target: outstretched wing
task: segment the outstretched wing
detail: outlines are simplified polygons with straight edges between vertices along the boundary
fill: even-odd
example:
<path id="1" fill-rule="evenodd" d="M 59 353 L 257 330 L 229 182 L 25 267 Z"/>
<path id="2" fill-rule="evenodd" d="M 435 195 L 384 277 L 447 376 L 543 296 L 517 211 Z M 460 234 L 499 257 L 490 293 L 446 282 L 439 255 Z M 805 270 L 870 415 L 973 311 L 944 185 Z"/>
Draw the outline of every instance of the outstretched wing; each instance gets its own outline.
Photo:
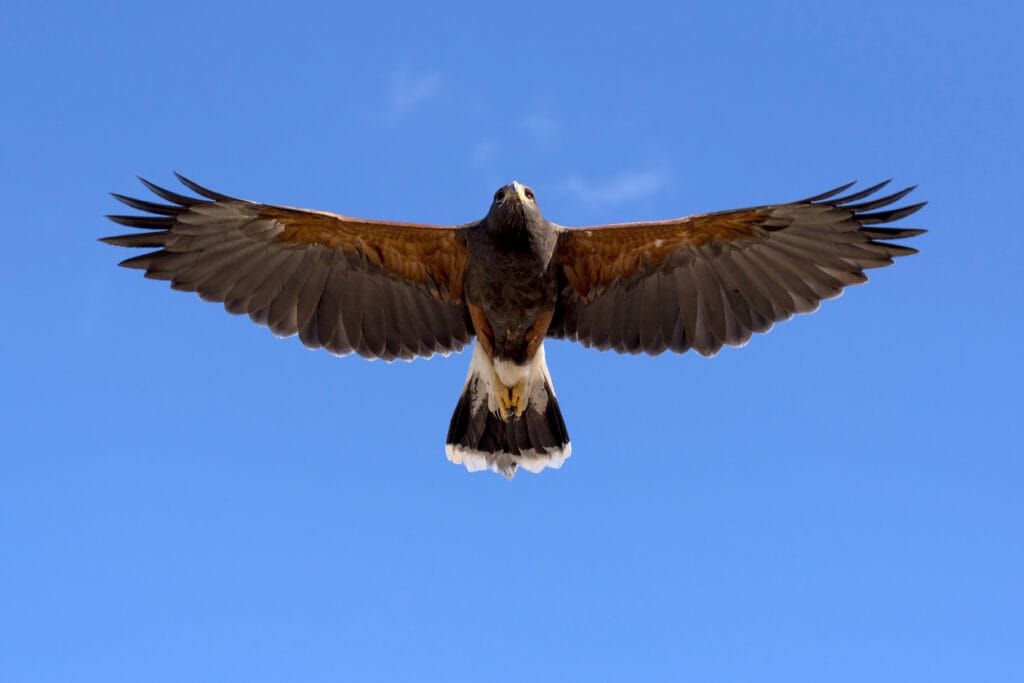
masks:
<path id="1" fill-rule="evenodd" d="M 893 258 L 917 252 L 889 241 L 918 235 L 925 231 L 877 226 L 914 214 L 924 203 L 885 209 L 909 193 L 913 187 L 879 198 L 867 199 L 887 183 L 838 198 L 853 183 L 799 202 L 692 216 L 673 220 L 563 230 L 555 257 L 564 285 L 548 335 L 580 342 L 587 346 L 632 353 L 684 352 L 692 348 L 705 357 L 717 353 L 724 344 L 743 346 L 754 332 L 766 332 L 775 322 L 818 309 L 819 301 L 838 296 L 845 286 L 867 281 L 863 270 L 893 264 Z"/>
<path id="2" fill-rule="evenodd" d="M 103 238 L 107 244 L 158 249 L 122 262 L 123 266 L 145 270 L 145 277 L 170 281 L 174 289 L 197 292 L 203 299 L 224 303 L 228 312 L 247 315 L 279 336 L 298 335 L 305 345 L 339 354 L 354 352 L 369 358 L 404 359 L 459 350 L 472 340 L 472 328 L 463 299 L 463 280 L 467 259 L 465 229 L 362 220 L 328 213 L 254 203 L 218 194 L 178 175 L 179 180 L 201 198 L 182 195 L 142 181 L 155 194 L 171 204 L 149 202 L 114 194 L 120 202 L 151 215 L 108 217 L 115 222 L 147 232 Z"/>

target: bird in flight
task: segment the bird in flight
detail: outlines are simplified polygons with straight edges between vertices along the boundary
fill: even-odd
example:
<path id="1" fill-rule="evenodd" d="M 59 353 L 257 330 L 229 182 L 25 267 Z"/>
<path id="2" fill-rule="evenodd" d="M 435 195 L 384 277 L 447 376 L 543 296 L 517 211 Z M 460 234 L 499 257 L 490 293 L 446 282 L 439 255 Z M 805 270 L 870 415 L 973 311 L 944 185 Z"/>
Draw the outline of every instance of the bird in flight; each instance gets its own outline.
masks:
<path id="1" fill-rule="evenodd" d="M 917 250 L 892 242 L 920 234 L 924 230 L 886 226 L 919 210 L 924 202 L 892 208 L 914 188 L 878 197 L 884 183 L 846 194 L 853 183 L 803 200 L 659 221 L 569 228 L 545 220 L 532 189 L 515 181 L 497 190 L 486 217 L 460 226 L 440 226 L 358 219 L 332 213 L 257 203 L 217 193 L 179 175 L 178 179 L 194 195 L 184 195 L 141 180 L 163 203 L 112 195 L 143 215 L 111 215 L 111 221 L 142 231 L 102 239 L 108 244 L 154 250 L 125 260 L 120 265 L 145 271 L 145 276 L 223 304 L 229 313 L 247 315 L 279 336 L 297 335 L 304 345 L 342 355 L 354 352 L 367 358 L 409 359 L 459 351 L 476 339 L 466 382 L 449 425 L 446 446 L 447 459 L 472 471 L 490 469 L 511 478 L 519 467 L 535 472 L 561 466 L 570 453 L 570 443 L 545 359 L 543 341 L 550 337 L 623 353 L 695 352 L 711 357 L 724 345 L 743 346 L 755 332 L 767 332 L 774 323 L 817 308 L 821 300 L 838 296 L 845 286 L 866 282 L 865 269 L 886 266 Z"/>

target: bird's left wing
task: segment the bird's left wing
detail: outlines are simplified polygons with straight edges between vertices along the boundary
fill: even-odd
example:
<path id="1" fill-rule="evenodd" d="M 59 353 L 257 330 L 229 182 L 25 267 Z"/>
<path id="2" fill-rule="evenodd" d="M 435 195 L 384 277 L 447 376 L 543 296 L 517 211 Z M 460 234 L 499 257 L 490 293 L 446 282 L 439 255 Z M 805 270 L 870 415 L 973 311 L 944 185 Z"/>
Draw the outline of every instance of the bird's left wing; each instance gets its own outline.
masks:
<path id="1" fill-rule="evenodd" d="M 255 203 L 213 192 L 179 176 L 182 183 L 201 197 L 187 196 L 141 181 L 168 205 L 115 195 L 120 202 L 151 215 L 108 216 L 114 222 L 146 231 L 104 238 L 104 242 L 120 246 L 158 249 L 123 261 L 123 266 L 145 270 L 146 277 L 170 281 L 174 289 L 197 292 L 204 299 L 224 303 L 229 313 L 246 314 L 281 337 L 297 334 L 305 345 L 339 354 L 354 352 L 369 358 L 411 358 L 459 350 L 472 340 L 472 327 L 462 293 L 467 257 L 465 229 L 356 219 L 329 213 Z"/>
<path id="2" fill-rule="evenodd" d="M 693 216 L 668 221 L 563 229 L 554 258 L 562 280 L 562 291 L 548 334 L 598 348 L 634 353 L 684 352 L 691 348 L 704 355 L 715 355 L 724 344 L 736 346 L 746 343 L 754 332 L 765 332 L 776 322 L 817 308 L 821 300 L 838 296 L 845 286 L 867 281 L 862 270 L 892 264 L 892 258 L 917 252 L 889 241 L 921 234 L 923 230 L 879 226 L 916 212 L 924 203 L 887 209 L 914 188 L 863 201 L 886 184 L 882 184 L 840 197 L 850 184 L 802 201 Z"/>

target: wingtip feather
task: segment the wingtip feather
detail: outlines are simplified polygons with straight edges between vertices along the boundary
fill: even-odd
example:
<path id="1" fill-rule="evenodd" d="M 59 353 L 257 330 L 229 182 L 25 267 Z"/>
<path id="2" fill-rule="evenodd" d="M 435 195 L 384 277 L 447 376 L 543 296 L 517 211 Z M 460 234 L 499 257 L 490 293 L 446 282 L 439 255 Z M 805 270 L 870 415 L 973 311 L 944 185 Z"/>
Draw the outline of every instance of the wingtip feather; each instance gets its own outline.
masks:
<path id="1" fill-rule="evenodd" d="M 194 192 L 202 196 L 215 201 L 221 201 L 233 199 L 231 197 L 209 189 L 184 176 L 176 171 L 173 172 L 179 182 Z"/>
<path id="2" fill-rule="evenodd" d="M 203 201 L 194 197 L 189 197 L 169 190 L 153 183 L 137 175 L 138 180 L 153 193 L 167 201 L 173 202 L 181 206 L 192 206 Z"/>
<path id="3" fill-rule="evenodd" d="M 811 203 L 827 199 L 841 193 L 848 189 L 859 182 L 855 180 L 828 191 L 822 193 L 799 201 L 796 203 Z"/>

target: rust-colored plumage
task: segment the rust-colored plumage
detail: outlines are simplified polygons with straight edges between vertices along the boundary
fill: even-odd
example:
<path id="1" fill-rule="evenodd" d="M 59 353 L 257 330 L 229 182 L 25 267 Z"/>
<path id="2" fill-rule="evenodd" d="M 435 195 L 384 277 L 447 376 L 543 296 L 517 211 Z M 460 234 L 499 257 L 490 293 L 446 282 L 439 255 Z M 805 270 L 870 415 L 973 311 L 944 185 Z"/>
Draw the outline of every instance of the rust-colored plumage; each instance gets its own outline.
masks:
<path id="1" fill-rule="evenodd" d="M 452 302 L 461 302 L 467 255 L 464 234 L 456 228 L 395 222 L 362 220 L 324 212 L 268 206 L 259 211 L 258 217 L 278 222 L 284 229 L 274 238 L 281 243 L 317 245 L 339 250 L 347 254 L 362 254 L 373 264 L 406 280 L 435 287 Z"/>
<path id="2" fill-rule="evenodd" d="M 699 247 L 709 243 L 732 243 L 755 237 L 763 228 L 768 215 L 761 209 L 746 209 L 712 214 L 696 215 L 676 220 L 623 224 L 577 228 L 566 232 L 564 241 L 558 252 L 558 258 L 569 284 L 576 292 L 585 297 L 594 285 L 607 285 L 617 280 L 631 277 L 644 267 L 658 268 L 668 255 L 687 247 Z"/>

